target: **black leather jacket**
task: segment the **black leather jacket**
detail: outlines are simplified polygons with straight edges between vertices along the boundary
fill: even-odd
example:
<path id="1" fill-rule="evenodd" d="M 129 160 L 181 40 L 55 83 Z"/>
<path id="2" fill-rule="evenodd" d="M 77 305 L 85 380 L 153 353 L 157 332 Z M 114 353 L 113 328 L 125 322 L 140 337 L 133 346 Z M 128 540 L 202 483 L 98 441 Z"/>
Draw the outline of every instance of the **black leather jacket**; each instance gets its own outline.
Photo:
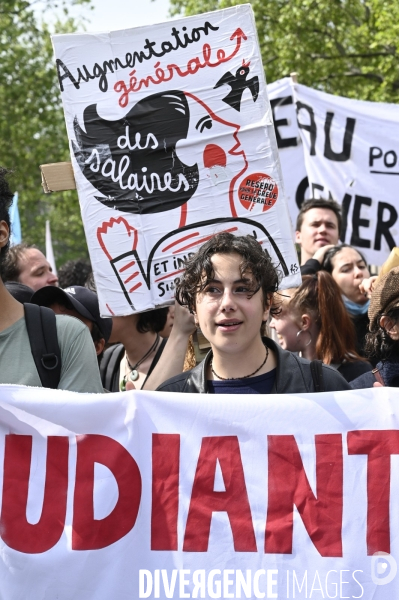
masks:
<path id="1" fill-rule="evenodd" d="M 313 379 L 310 368 L 310 361 L 299 357 L 292 353 L 283 349 L 269 338 L 263 338 L 264 344 L 275 353 L 277 360 L 277 371 L 272 393 L 278 394 L 289 393 L 306 393 L 315 391 Z M 191 393 L 208 393 L 206 370 L 213 352 L 209 352 L 203 361 L 191 370 L 171 378 L 158 387 L 156 391 Z M 337 370 L 332 367 L 323 364 L 324 391 L 331 391 L 350 390 L 350 386 Z"/>

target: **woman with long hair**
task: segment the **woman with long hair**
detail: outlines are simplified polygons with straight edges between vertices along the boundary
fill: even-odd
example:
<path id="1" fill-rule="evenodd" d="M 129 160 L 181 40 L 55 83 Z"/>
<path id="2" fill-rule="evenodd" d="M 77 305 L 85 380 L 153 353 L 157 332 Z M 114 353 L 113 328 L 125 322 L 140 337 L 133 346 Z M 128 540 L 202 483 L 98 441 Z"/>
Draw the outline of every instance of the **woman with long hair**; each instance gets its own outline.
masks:
<path id="1" fill-rule="evenodd" d="M 340 289 L 332 277 L 326 271 L 320 271 L 312 276 L 305 276 L 300 287 L 295 290 L 284 291 L 283 294 L 288 294 L 287 298 L 283 301 L 280 314 L 273 317 L 270 327 L 276 330 L 281 346 L 285 349 L 295 352 L 299 352 L 304 357 L 310 360 L 318 359 L 329 365 L 334 366 L 348 382 L 371 369 L 371 365 L 356 352 L 356 335 L 355 330 L 341 297 Z"/>
<path id="2" fill-rule="evenodd" d="M 395 267 L 378 280 L 372 293 L 368 314 L 370 321 L 370 331 L 366 337 L 366 353 L 377 366 L 372 372 L 364 374 L 351 382 L 351 387 L 356 389 L 382 386 L 399 387 L 399 267 Z"/>

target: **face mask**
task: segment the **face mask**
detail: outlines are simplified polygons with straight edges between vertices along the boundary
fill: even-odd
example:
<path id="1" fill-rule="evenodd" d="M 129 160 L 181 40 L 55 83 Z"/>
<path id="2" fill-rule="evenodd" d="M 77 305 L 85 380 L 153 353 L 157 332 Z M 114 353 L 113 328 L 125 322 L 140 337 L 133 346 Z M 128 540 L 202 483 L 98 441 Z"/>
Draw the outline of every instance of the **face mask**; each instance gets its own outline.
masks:
<path id="1" fill-rule="evenodd" d="M 364 304 L 359 304 L 354 302 L 350 300 L 344 295 L 342 295 L 342 298 L 345 306 L 349 314 L 353 316 L 361 315 L 367 313 L 369 306 L 370 302 L 369 300 Z"/>

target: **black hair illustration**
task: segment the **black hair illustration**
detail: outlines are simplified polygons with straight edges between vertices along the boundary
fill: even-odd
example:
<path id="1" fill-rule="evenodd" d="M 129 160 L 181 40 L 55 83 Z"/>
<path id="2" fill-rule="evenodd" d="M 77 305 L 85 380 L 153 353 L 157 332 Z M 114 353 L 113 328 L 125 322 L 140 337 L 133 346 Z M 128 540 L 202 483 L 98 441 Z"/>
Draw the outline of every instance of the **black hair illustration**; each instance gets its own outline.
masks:
<path id="1" fill-rule="evenodd" d="M 185 94 L 180 91 L 169 91 L 149 96 L 139 101 L 122 119 L 109 121 L 100 117 L 94 104 L 85 108 L 83 117 L 85 132 L 80 126 L 75 116 L 74 123 L 76 143 L 72 142 L 74 154 L 85 178 L 103 195 L 95 197 L 106 206 L 125 212 L 144 214 L 168 211 L 182 206 L 192 197 L 198 187 L 199 173 L 197 164 L 188 166 L 181 162 L 176 153 L 176 143 L 187 137 L 190 118 L 189 106 Z"/>

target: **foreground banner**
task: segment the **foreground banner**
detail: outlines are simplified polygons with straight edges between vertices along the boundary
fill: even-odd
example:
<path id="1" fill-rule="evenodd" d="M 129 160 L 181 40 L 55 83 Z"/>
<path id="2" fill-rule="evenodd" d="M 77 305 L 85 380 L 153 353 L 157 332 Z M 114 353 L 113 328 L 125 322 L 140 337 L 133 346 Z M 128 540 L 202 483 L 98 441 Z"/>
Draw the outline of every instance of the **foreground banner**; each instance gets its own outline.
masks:
<path id="1" fill-rule="evenodd" d="M 369 264 L 382 265 L 393 247 L 399 245 L 397 182 L 399 175 L 399 152 L 395 144 L 399 134 L 399 106 L 394 104 L 359 101 L 324 93 L 292 82 L 291 78 L 285 78 L 267 86 L 273 114 L 287 200 L 294 225 L 301 203 L 310 197 L 336 200 L 342 207 L 344 226 L 341 237 L 342 241 L 357 247 L 365 256 Z"/>
<path id="2" fill-rule="evenodd" d="M 72 161 L 90 255 L 96 281 L 102 315 L 126 315 L 169 303 L 173 300 L 176 280 L 183 270 L 184 261 L 217 231 L 228 231 L 237 235 L 249 234 L 255 237 L 280 268 L 283 276 L 282 288 L 300 284 L 299 270 L 284 193 L 270 106 L 252 9 L 249 4 L 150 26 L 98 34 L 66 34 L 53 37 L 58 77 L 71 147 Z"/>
<path id="3" fill-rule="evenodd" d="M 136 391 L 120 394 L 92 395 L 4 385 L 0 387 L 1 540 L 0 575 L 2 600 L 34 598 L 65 600 L 129 600 L 141 598 L 357 598 L 373 600 L 398 598 L 399 518 L 399 393 L 389 388 L 309 395 L 253 396 L 176 395 Z"/>

